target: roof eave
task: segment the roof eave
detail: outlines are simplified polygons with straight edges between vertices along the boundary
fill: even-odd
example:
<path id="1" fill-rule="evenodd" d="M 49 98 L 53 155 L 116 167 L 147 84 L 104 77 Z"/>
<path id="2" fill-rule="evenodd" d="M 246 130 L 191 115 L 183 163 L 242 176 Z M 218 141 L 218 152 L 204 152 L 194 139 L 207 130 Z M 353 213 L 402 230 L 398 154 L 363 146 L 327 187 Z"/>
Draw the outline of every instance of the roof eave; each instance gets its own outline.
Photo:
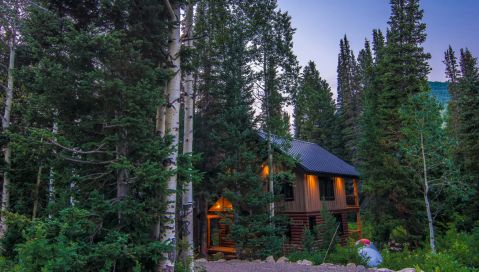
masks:
<path id="1" fill-rule="evenodd" d="M 359 175 L 352 175 L 336 173 L 325 172 L 317 171 L 312 171 L 300 163 L 296 163 L 296 167 L 297 166 L 306 174 L 319 176 L 330 177 L 337 177 L 348 178 L 359 179 Z"/>

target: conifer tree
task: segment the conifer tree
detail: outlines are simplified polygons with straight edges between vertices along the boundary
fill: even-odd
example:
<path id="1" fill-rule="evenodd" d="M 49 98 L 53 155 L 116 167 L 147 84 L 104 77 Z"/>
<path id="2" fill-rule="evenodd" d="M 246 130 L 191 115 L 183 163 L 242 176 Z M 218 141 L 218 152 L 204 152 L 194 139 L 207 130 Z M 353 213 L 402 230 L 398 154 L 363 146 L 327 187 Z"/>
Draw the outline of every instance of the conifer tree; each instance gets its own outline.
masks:
<path id="1" fill-rule="evenodd" d="M 337 70 L 338 74 L 338 87 L 337 91 L 338 95 L 337 101 L 339 114 L 341 118 L 342 125 L 344 126 L 343 134 L 346 153 L 345 160 L 354 164 L 357 159 L 356 151 L 359 133 L 359 117 L 362 110 L 361 93 L 361 77 L 358 65 L 354 54 L 350 48 L 349 42 L 345 34 L 345 38 L 340 40 L 340 52 L 338 58 L 338 66 Z"/>
<path id="2" fill-rule="evenodd" d="M 449 137 L 457 138 L 459 130 L 459 121 L 460 109 L 458 105 L 459 92 L 458 87 L 459 89 L 458 82 L 459 84 L 460 73 L 459 68 L 457 62 L 457 58 L 454 51 L 450 45 L 448 49 L 444 54 L 446 59 L 442 62 L 446 65 L 446 77 L 449 83 L 448 87 L 450 98 L 448 102 L 448 109 L 447 128 Z"/>
<path id="3" fill-rule="evenodd" d="M 294 111 L 295 137 L 302 140 L 315 143 L 319 145 L 338 157 L 343 158 L 345 153 L 343 141 L 342 128 L 339 115 L 336 112 L 336 105 L 332 97 L 332 93 L 328 83 L 321 78 L 314 62 L 310 61 L 306 67 L 304 67 L 300 80 L 300 86 L 294 96 Z"/>
<path id="4" fill-rule="evenodd" d="M 155 135 L 155 112 L 160 102 L 161 86 L 169 77 L 168 73 L 156 65 L 167 57 L 160 51 L 166 47 L 168 32 L 165 28 L 163 5 L 155 1 L 131 2 L 95 2 L 45 1 L 44 5 L 50 12 L 33 11 L 24 26 L 25 37 L 29 37 L 28 46 L 24 51 L 32 64 L 19 71 L 18 81 L 28 93 L 28 105 L 21 108 L 24 122 L 30 125 L 11 135 L 15 144 L 11 146 L 22 155 L 14 158 L 15 165 L 21 165 L 21 159 L 29 156 L 38 157 L 45 169 L 52 168 L 51 175 L 34 173 L 30 180 L 40 180 L 41 199 L 34 224 L 18 225 L 23 219 L 19 215 L 11 220 L 21 233 L 23 229 L 28 238 L 20 248 L 24 251 L 18 251 L 19 265 L 29 271 L 61 269 L 50 265 L 57 263 L 65 270 L 131 270 L 135 266 L 152 269 L 165 251 L 170 249 L 166 244 L 147 239 L 150 226 L 158 214 L 163 215 L 165 207 L 155 202 L 159 194 L 166 196 L 166 182 L 174 172 L 163 170 L 163 163 L 173 150 L 167 146 L 170 140 Z M 46 207 L 48 178 L 53 181 L 55 200 Z M 29 215 L 33 210 L 23 211 L 17 208 L 13 212 Z M 22 169 L 16 168 L 14 175 L 22 175 Z M 67 251 L 70 257 L 58 262 Z M 44 248 L 52 248 L 46 256 Z"/>
<path id="5" fill-rule="evenodd" d="M 389 238 L 390 227 L 402 225 L 410 237 L 424 235 L 416 226 L 424 221 L 421 212 L 415 209 L 420 197 L 415 194 L 411 183 L 402 179 L 396 160 L 397 149 L 393 144 L 401 139 L 402 120 L 399 116 L 398 108 L 407 101 L 408 96 L 416 94 L 428 89 L 427 76 L 430 70 L 427 60 L 431 58 L 430 54 L 425 52 L 421 45 L 426 39 L 426 25 L 421 21 L 424 11 L 420 9 L 419 0 L 390 0 L 392 12 L 386 37 L 388 44 L 379 51 L 383 56 L 376 65 L 380 75 L 380 89 L 375 90 L 378 94 L 377 114 L 378 118 L 379 150 L 377 155 L 382 161 L 379 165 L 381 170 L 375 178 L 375 185 L 371 186 L 378 195 L 378 201 L 384 214 L 376 217 L 377 230 L 383 229 L 384 231 L 379 239 L 385 240 Z M 381 39 L 378 32 L 379 41 Z"/>
<path id="6" fill-rule="evenodd" d="M 460 109 L 458 120 L 460 133 L 459 137 L 461 154 L 464 156 L 464 161 L 463 166 L 466 172 L 473 177 L 473 183 L 476 187 L 479 183 L 479 147 L 477 139 L 479 134 L 478 123 L 479 125 L 479 111 L 477 106 L 479 102 L 479 68 L 477 65 L 477 58 L 473 56 L 471 52 L 467 49 L 461 49 L 460 63 L 459 61 L 461 78 L 459 79 L 458 88 L 459 95 L 458 98 L 458 106 Z M 479 206 L 477 200 L 478 198 L 476 194 L 471 206 L 474 220 L 479 217 L 477 211 L 479 211 Z"/>

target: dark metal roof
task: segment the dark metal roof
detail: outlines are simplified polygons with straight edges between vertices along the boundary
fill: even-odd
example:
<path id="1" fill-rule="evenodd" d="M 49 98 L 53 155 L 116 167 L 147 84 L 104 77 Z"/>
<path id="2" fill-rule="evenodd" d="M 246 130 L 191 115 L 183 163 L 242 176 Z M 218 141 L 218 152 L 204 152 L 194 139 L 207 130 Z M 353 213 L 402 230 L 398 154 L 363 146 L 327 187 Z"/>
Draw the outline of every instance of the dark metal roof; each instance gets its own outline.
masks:
<path id="1" fill-rule="evenodd" d="M 291 146 L 287 152 L 290 155 L 296 158 L 299 154 L 299 160 L 297 160 L 297 165 L 304 171 L 311 174 L 330 176 L 336 176 L 356 178 L 360 175 L 355 169 L 355 168 L 316 144 L 293 139 Z M 272 134 L 273 143 L 277 146 L 284 152 L 285 147 L 281 147 L 282 143 L 282 139 L 281 139 Z M 263 139 L 267 139 L 267 133 L 263 132 L 259 132 L 259 134 Z"/>

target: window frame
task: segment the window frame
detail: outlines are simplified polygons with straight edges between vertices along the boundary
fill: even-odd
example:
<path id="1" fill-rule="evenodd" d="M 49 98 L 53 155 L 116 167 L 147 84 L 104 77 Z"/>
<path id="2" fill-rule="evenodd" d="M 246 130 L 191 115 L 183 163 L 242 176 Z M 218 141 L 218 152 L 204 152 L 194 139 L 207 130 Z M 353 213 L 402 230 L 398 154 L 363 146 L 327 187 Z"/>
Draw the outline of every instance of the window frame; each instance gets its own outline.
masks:
<path id="1" fill-rule="evenodd" d="M 323 197 L 327 201 L 334 201 L 335 199 L 335 185 L 334 178 L 326 177 L 318 177 L 320 198 L 322 201 Z"/>
<path id="2" fill-rule="evenodd" d="M 344 229 L 343 218 L 341 213 L 334 213 L 336 214 L 332 214 L 335 218 L 336 219 L 336 223 L 340 222 L 340 225 L 337 232 L 338 236 L 344 234 Z"/>
<path id="3" fill-rule="evenodd" d="M 285 178 L 283 181 L 282 185 L 281 194 L 283 195 L 284 201 L 294 201 L 294 188 L 293 184 L 288 180 L 290 179 Z M 290 192 L 291 196 L 286 197 L 286 188 L 288 188 Z"/>

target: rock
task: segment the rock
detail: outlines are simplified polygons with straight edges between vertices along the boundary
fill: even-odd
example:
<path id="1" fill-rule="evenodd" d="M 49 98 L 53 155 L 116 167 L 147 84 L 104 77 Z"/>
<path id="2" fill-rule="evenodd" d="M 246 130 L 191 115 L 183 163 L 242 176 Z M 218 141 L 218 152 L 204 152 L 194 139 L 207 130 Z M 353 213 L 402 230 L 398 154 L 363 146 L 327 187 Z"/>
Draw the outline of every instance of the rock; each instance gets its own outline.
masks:
<path id="1" fill-rule="evenodd" d="M 207 263 L 208 262 L 205 258 L 201 258 L 194 261 L 197 263 Z"/>
<path id="2" fill-rule="evenodd" d="M 276 263 L 283 264 L 289 261 L 290 260 L 285 257 L 282 257 L 280 258 L 276 261 Z"/>
<path id="3" fill-rule="evenodd" d="M 275 261 L 273 256 L 270 256 L 266 258 L 266 262 L 269 263 L 275 263 Z"/>
<path id="4" fill-rule="evenodd" d="M 255 259 L 257 260 L 254 260 L 251 262 L 255 263 L 259 263 L 263 262 L 259 259 Z"/>
<path id="5" fill-rule="evenodd" d="M 238 259 L 232 259 L 227 262 L 242 262 L 242 260 Z"/>
<path id="6" fill-rule="evenodd" d="M 381 268 L 376 271 L 385 272 L 394 272 L 396 271 L 385 268 Z"/>
<path id="7" fill-rule="evenodd" d="M 413 268 L 406 268 L 404 269 L 403 269 L 397 272 L 416 272 L 417 270 Z"/>
<path id="8" fill-rule="evenodd" d="M 334 266 L 334 264 L 328 263 L 324 263 L 319 266 L 327 267 Z"/>
<path id="9" fill-rule="evenodd" d="M 215 262 L 215 263 L 219 263 L 226 262 L 226 260 L 225 259 L 221 259 L 216 261 Z"/>
<path id="10" fill-rule="evenodd" d="M 350 263 L 345 266 L 351 268 L 356 268 L 356 265 L 354 263 Z"/>
<path id="11" fill-rule="evenodd" d="M 302 264 L 302 260 L 298 260 L 296 263 L 296 264 L 300 264 L 301 265 Z"/>
<path id="12" fill-rule="evenodd" d="M 303 260 L 301 264 L 307 266 L 312 266 L 312 262 L 308 260 Z"/>
<path id="13" fill-rule="evenodd" d="M 363 270 L 367 269 L 363 266 L 361 265 L 356 267 L 358 268 L 356 269 L 361 270 Z"/>

